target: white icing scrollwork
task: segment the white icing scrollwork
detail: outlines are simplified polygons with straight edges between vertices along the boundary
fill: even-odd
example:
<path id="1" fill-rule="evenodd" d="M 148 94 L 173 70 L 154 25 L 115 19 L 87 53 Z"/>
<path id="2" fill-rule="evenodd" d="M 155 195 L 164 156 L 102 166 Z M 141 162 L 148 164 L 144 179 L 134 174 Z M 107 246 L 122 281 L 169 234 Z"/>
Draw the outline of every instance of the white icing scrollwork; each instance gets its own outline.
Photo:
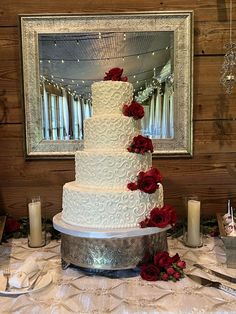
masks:
<path id="1" fill-rule="evenodd" d="M 91 87 L 92 91 L 92 95 L 93 115 L 116 114 L 121 113 L 122 108 L 125 103 L 127 104 L 131 102 L 133 97 L 133 87 L 131 83 L 119 81 L 103 81 L 99 82 L 93 83 Z"/>
<path id="2" fill-rule="evenodd" d="M 136 181 L 136 178 L 139 171 L 146 171 L 151 167 L 152 163 L 152 158 L 151 153 L 145 153 L 144 155 L 132 153 L 127 152 L 123 151 L 115 153 L 111 151 L 105 152 L 95 151 L 97 152 L 82 151 L 78 151 L 75 156 L 76 168 L 76 181 L 81 185 L 87 187 L 117 189 L 126 189 L 127 183 L 134 181 Z"/>
<path id="3" fill-rule="evenodd" d="M 138 226 L 139 222 L 143 220 L 154 207 L 163 207 L 163 189 L 161 184 L 156 192 L 152 194 L 148 194 L 138 190 L 137 191 L 111 190 L 88 188 L 81 187 L 77 182 L 73 181 L 64 185 L 63 190 L 63 210 L 62 217 L 64 221 L 68 223 L 90 228 L 94 227 L 97 228 L 121 228 L 134 227 Z"/>
<path id="4" fill-rule="evenodd" d="M 86 119 L 84 123 L 85 134 L 85 138 L 84 142 L 85 150 L 90 149 L 95 149 L 106 150 L 110 149 L 112 150 L 121 149 L 125 149 L 131 142 L 134 136 L 140 135 L 140 123 L 132 118 L 119 114 L 115 115 L 105 115 Z"/>

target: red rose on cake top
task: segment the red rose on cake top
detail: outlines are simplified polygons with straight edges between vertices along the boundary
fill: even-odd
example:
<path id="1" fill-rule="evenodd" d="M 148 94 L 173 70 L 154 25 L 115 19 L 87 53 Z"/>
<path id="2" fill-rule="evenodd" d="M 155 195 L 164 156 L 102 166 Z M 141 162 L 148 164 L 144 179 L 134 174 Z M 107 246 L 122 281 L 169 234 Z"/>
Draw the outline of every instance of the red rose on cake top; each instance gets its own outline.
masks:
<path id="1" fill-rule="evenodd" d="M 104 81 L 110 80 L 115 81 L 122 81 L 127 82 L 128 80 L 127 76 L 122 77 L 123 71 L 123 69 L 121 68 L 116 67 L 111 69 L 107 72 L 105 72 L 106 76 L 104 77 Z"/>

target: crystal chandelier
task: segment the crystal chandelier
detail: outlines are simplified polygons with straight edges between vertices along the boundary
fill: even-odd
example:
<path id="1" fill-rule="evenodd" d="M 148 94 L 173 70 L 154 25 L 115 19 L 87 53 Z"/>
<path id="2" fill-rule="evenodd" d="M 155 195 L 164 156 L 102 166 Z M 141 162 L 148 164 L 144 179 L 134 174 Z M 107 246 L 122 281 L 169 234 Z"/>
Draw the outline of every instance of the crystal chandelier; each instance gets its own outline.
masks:
<path id="1" fill-rule="evenodd" d="M 236 81 L 235 71 L 236 63 L 236 44 L 232 42 L 232 0 L 230 0 L 230 25 L 229 30 L 230 36 L 229 41 L 230 42 L 225 45 L 226 51 L 226 53 L 224 57 L 224 60 L 221 71 L 221 78 L 220 80 L 222 84 L 225 88 L 227 94 L 231 94 L 231 93 L 233 89 L 234 82 Z"/>

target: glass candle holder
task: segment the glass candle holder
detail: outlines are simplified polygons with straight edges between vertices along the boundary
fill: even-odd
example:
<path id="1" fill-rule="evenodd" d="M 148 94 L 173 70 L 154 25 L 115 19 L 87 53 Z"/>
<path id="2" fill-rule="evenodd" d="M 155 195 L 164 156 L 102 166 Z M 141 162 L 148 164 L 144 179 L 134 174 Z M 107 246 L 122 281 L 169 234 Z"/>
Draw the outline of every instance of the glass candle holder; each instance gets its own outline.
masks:
<path id="1" fill-rule="evenodd" d="M 42 204 L 40 196 L 39 196 L 31 198 L 28 202 L 28 216 L 29 220 L 28 235 L 28 246 L 34 248 L 41 247 L 45 245 L 46 243 L 46 238 L 45 221 L 42 214 Z"/>
<path id="2" fill-rule="evenodd" d="M 196 248 L 201 247 L 203 244 L 200 222 L 200 211 L 201 203 L 198 197 L 196 196 L 190 196 L 186 198 L 186 203 L 185 201 L 187 212 L 187 231 L 184 232 L 183 239 L 184 244 L 189 247 Z"/>
<path id="3" fill-rule="evenodd" d="M 200 232 L 199 237 L 199 238 L 198 242 L 193 243 L 190 237 L 190 239 L 189 241 L 188 232 L 186 231 L 184 231 L 183 236 L 183 242 L 186 247 L 193 248 L 201 248 L 203 245 L 203 236 L 202 232 Z"/>

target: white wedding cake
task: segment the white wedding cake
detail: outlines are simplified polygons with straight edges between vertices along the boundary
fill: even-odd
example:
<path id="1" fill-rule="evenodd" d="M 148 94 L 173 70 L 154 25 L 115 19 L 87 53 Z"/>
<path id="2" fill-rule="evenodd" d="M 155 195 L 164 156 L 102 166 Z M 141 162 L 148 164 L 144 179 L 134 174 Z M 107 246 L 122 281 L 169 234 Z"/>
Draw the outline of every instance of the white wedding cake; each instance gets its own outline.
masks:
<path id="1" fill-rule="evenodd" d="M 133 85 L 127 82 L 106 80 L 92 84 L 92 95 L 93 117 L 86 119 L 84 123 L 84 150 L 75 152 L 75 168 L 76 176 L 75 181 L 66 183 L 63 188 L 63 204 L 62 219 L 67 223 L 81 227 L 102 229 L 127 228 L 138 227 L 153 208 L 163 206 L 163 189 L 161 183 L 158 183 L 158 188 L 155 192 L 150 194 L 139 190 L 131 190 L 126 187 L 128 183 L 137 180 L 137 176 L 140 171 L 144 172 L 152 167 L 152 157 L 150 151 L 143 154 L 138 154 L 128 151 L 127 148 L 135 137 L 140 134 L 140 120 L 135 120 L 133 117 L 125 116 L 122 111 L 123 105 L 131 103 L 133 96 Z"/>

